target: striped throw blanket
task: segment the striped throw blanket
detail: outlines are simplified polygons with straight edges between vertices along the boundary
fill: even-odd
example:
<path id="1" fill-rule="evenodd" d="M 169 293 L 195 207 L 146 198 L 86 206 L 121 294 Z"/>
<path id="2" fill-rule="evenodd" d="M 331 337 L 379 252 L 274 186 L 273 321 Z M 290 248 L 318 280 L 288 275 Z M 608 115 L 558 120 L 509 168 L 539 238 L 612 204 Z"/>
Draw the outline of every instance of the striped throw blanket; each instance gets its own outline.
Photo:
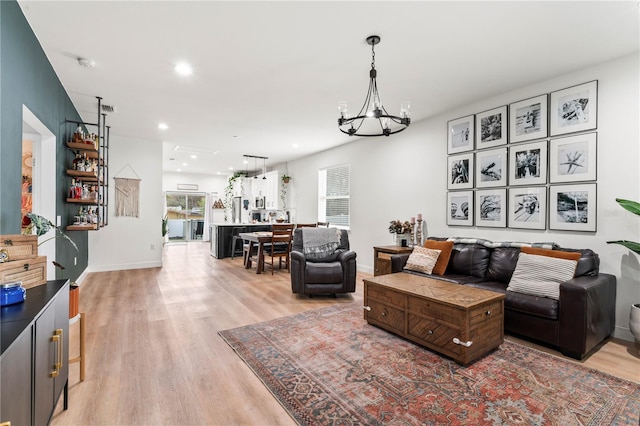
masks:
<path id="1" fill-rule="evenodd" d="M 306 257 L 310 259 L 323 259 L 333 254 L 340 244 L 340 230 L 336 228 L 302 228 L 303 251 Z"/>
<path id="2" fill-rule="evenodd" d="M 447 238 L 447 241 L 453 241 L 454 243 L 471 244 L 477 244 L 482 245 L 489 248 L 506 247 L 532 247 L 548 249 L 553 249 L 559 247 L 556 243 L 550 242 L 526 243 L 528 242 L 513 242 L 509 241 L 493 242 L 485 239 L 458 237 Z"/>

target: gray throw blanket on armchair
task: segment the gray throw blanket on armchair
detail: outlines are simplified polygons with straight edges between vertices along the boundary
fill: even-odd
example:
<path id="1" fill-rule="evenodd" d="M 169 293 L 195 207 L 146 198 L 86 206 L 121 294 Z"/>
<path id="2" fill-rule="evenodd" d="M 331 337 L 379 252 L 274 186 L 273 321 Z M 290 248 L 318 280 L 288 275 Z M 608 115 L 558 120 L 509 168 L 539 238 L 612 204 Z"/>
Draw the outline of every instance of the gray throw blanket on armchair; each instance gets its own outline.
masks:
<path id="1" fill-rule="evenodd" d="M 303 249 L 305 257 L 312 259 L 322 259 L 332 255 L 339 246 L 341 234 L 339 229 L 335 228 L 302 228 Z"/>

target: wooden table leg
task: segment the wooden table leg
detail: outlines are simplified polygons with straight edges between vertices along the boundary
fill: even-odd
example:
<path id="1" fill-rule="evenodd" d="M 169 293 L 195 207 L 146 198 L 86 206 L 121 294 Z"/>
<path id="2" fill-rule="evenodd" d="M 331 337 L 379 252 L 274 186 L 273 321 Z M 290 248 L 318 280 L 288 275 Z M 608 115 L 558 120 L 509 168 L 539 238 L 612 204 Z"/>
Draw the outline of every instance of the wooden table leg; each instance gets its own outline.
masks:
<path id="1" fill-rule="evenodd" d="M 256 274 L 260 274 L 263 272 L 264 266 L 264 248 L 263 250 L 264 244 L 261 242 L 259 242 L 258 247 L 258 261 Z"/>
<path id="2" fill-rule="evenodd" d="M 250 270 L 252 262 L 251 258 L 251 254 L 253 250 L 253 241 L 249 241 L 248 251 L 246 255 L 245 262 L 245 268 Z"/>
<path id="3" fill-rule="evenodd" d="M 79 356 L 69 360 L 69 364 L 70 363 L 80 362 L 80 381 L 84 381 L 85 375 L 85 313 L 83 312 L 78 315 L 80 316 L 79 323 L 79 341 Z"/>

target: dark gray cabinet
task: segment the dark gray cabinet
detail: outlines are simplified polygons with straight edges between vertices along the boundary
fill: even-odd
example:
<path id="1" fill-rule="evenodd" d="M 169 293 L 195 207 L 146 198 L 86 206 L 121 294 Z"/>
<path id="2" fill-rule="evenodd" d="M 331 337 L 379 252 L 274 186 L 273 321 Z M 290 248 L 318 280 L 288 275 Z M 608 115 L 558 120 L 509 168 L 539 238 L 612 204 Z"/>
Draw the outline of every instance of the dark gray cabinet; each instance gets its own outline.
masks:
<path id="1" fill-rule="evenodd" d="M 10 421 L 12 425 L 44 425 L 49 423 L 56 404 L 61 394 L 65 395 L 65 410 L 67 403 L 69 346 L 68 341 L 69 319 L 69 280 L 56 280 L 27 290 L 27 297 L 25 302 L 0 308 L 2 332 L 1 340 L 2 352 L 0 360 L 0 371 L 2 387 L 0 391 L 0 422 Z"/>
<path id="2" fill-rule="evenodd" d="M 260 224 L 256 225 L 252 224 L 238 224 L 234 225 L 212 225 L 211 230 L 211 255 L 219 259 L 231 257 L 232 253 L 232 249 L 233 231 L 235 227 L 245 227 L 247 228 L 246 232 L 254 232 L 271 231 L 272 227 L 270 224 Z"/>

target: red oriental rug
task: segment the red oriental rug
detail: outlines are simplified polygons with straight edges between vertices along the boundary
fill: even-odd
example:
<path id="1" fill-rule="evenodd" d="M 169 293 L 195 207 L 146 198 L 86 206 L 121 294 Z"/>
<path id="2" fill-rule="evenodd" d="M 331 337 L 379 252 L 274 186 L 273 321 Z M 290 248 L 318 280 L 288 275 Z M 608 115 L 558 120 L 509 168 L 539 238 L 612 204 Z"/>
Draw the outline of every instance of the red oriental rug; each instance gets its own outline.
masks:
<path id="1" fill-rule="evenodd" d="M 507 340 L 496 350 L 466 367 L 367 323 L 363 318 L 361 307 L 355 304 L 342 304 L 225 331 L 218 332 L 264 383 L 298 424 L 319 425 L 537 425 L 638 425 L 640 414 L 640 385 L 580 365 Z"/>

